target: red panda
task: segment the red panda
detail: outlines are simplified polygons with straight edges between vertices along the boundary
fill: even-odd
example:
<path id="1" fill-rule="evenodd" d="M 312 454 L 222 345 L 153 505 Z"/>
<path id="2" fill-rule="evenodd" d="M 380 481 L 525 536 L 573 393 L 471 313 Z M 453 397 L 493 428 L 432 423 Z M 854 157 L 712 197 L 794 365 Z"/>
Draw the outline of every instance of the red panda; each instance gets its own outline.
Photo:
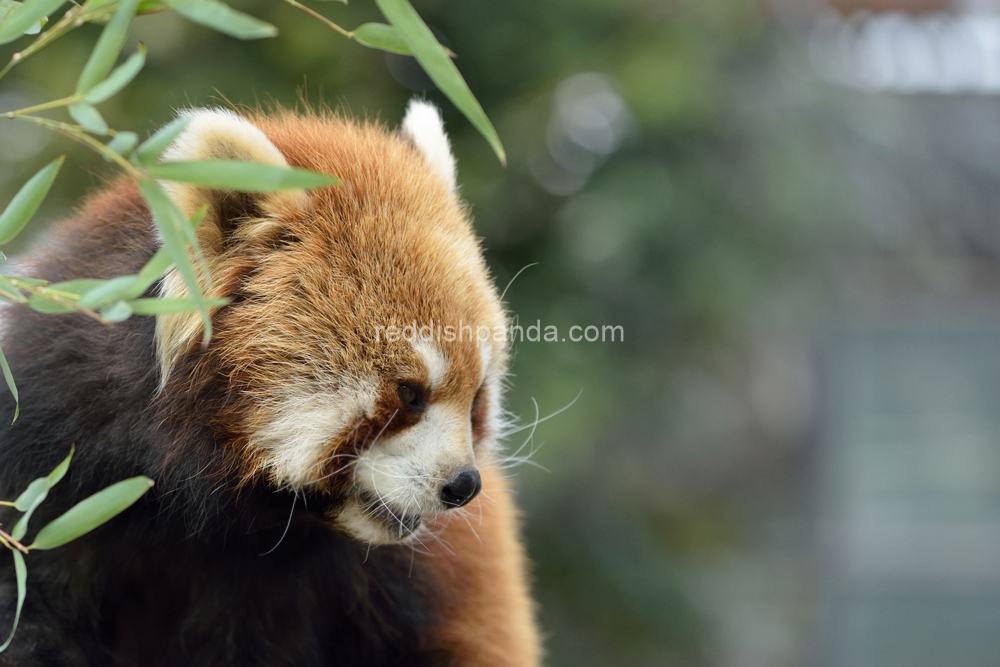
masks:
<path id="1" fill-rule="evenodd" d="M 21 413 L 12 425 L 13 400 L 0 398 L 0 498 L 11 497 L 77 447 L 71 471 L 43 507 L 52 517 L 80 498 L 124 477 L 145 473 L 157 484 L 140 502 L 102 528 L 60 549 L 30 555 L 27 603 L 15 638 L 0 665 L 280 665 L 533 667 L 540 655 L 512 495 L 497 467 L 506 343 L 496 336 L 419 337 L 386 335 L 392 327 L 449 325 L 502 330 L 507 320 L 467 212 L 457 195 L 455 162 L 436 107 L 414 100 L 398 132 L 324 112 L 237 113 L 218 109 L 186 110 L 187 126 L 164 160 L 234 159 L 300 167 L 338 176 L 341 184 L 311 191 L 254 194 L 167 183 L 170 194 L 188 215 L 209 206 L 197 234 L 211 274 L 211 294 L 231 299 L 212 314 L 214 335 L 204 347 L 199 316 L 190 313 L 131 319 L 109 328 L 77 315 L 43 316 L 15 304 L 0 310 L 0 335 L 20 387 Z M 135 273 L 161 246 L 151 216 L 133 181 L 121 180 L 94 195 L 20 263 L 21 273 L 56 281 Z M 12 568 L 0 564 L 0 624 L 12 624 L 15 597 Z M 185 287 L 169 272 L 150 293 L 178 297 Z"/>

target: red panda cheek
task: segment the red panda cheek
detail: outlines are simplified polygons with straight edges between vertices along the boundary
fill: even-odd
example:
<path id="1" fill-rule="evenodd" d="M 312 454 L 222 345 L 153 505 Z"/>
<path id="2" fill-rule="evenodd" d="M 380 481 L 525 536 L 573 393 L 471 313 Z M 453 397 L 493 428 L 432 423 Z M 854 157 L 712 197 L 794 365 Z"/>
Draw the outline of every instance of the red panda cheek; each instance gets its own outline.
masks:
<path id="1" fill-rule="evenodd" d="M 351 378 L 338 381 L 333 387 L 319 387 L 308 384 L 299 387 L 294 383 L 267 399 L 248 441 L 249 449 L 257 455 L 272 481 L 279 485 L 298 489 L 318 481 L 326 474 L 331 442 L 345 438 L 360 421 L 373 412 L 378 398 L 378 382 L 372 378 Z"/>

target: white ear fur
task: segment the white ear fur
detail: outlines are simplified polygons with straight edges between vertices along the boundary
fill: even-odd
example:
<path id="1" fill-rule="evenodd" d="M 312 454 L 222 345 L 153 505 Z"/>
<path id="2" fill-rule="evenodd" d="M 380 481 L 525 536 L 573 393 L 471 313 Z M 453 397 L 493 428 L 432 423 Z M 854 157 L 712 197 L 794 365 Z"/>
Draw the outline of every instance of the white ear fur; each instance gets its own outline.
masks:
<path id="1" fill-rule="evenodd" d="M 451 192 L 455 193 L 457 188 L 456 169 L 456 161 L 452 154 L 449 140 L 444 130 L 443 122 L 437 107 L 427 101 L 412 99 L 409 103 L 401 128 L 402 134 L 411 140 L 420 149 L 432 170 L 445 182 Z"/>
<path id="2" fill-rule="evenodd" d="M 219 108 L 198 108 L 179 111 L 179 117 L 187 119 L 188 123 L 182 133 L 164 153 L 162 161 L 236 160 L 288 167 L 287 160 L 259 128 L 232 111 Z M 186 214 L 191 217 L 205 201 L 204 189 L 194 186 L 167 181 L 163 186 Z M 303 197 L 302 191 L 292 191 L 294 197 Z"/>

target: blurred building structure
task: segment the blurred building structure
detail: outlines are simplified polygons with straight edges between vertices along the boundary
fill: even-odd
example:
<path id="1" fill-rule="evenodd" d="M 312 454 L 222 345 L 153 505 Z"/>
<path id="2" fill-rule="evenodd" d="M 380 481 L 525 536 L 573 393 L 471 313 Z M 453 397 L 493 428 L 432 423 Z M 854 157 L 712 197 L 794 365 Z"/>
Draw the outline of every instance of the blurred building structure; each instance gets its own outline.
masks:
<path id="1" fill-rule="evenodd" d="M 813 337 L 818 395 L 815 447 L 806 469 L 812 477 L 798 497 L 804 509 L 791 520 L 798 538 L 813 534 L 812 554 L 797 553 L 806 574 L 774 580 L 807 592 L 784 605 L 806 602 L 807 622 L 774 624 L 788 642 L 775 642 L 764 660 L 745 663 L 747 653 L 735 648 L 727 664 L 811 664 L 833 667 L 983 667 L 1000 664 L 1000 100 L 1000 4 L 989 2 L 841 1 L 806 12 L 801 5 L 778 15 L 834 98 L 825 103 L 837 175 L 855 198 L 848 208 L 866 232 L 864 241 L 842 248 L 833 262 L 830 319 Z"/>

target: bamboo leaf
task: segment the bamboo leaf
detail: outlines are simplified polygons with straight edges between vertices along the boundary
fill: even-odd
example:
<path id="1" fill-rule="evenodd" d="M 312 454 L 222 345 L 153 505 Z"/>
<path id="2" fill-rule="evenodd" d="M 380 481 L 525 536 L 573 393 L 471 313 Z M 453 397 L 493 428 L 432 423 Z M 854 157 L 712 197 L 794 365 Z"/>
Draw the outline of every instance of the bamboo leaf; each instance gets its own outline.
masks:
<path id="1" fill-rule="evenodd" d="M 153 481 L 143 475 L 118 482 L 81 501 L 62 515 L 41 529 L 29 549 L 47 550 L 61 546 L 97 528 L 122 512 L 132 505 L 153 486 Z"/>
<path id="2" fill-rule="evenodd" d="M 84 98 L 93 105 L 104 101 L 115 95 L 131 82 L 142 68 L 145 62 L 146 46 L 140 43 L 137 52 L 132 54 L 123 64 L 115 69 L 106 79 L 95 85 L 84 94 Z"/>
<path id="3" fill-rule="evenodd" d="M 51 284 L 45 287 L 45 292 L 31 295 L 27 304 L 33 309 L 44 314 L 56 314 L 73 312 L 83 294 L 102 285 L 105 281 L 97 279 L 80 279 Z"/>
<path id="4" fill-rule="evenodd" d="M 18 288 L 15 287 L 6 276 L 0 276 L 0 301 L 11 303 L 26 303 L 27 300 Z"/>
<path id="5" fill-rule="evenodd" d="M 179 14 L 192 21 L 239 39 L 255 39 L 277 36 L 278 30 L 272 25 L 236 10 L 217 0 L 165 0 L 170 7 Z"/>
<path id="6" fill-rule="evenodd" d="M 39 34 L 48 21 L 47 17 L 41 19 L 24 32 L 25 35 L 35 35 Z"/>
<path id="7" fill-rule="evenodd" d="M 376 0 L 377 5 L 388 20 L 399 32 L 400 36 L 437 87 L 446 95 L 487 140 L 502 163 L 506 165 L 506 154 L 495 129 L 444 48 L 436 39 L 433 34 L 407 0 Z"/>
<path id="8" fill-rule="evenodd" d="M 126 295 L 131 293 L 139 279 L 138 275 L 127 275 L 105 281 L 82 294 L 79 304 L 82 308 L 95 309 L 117 301 Z"/>
<path id="9" fill-rule="evenodd" d="M 187 126 L 189 119 L 185 118 L 179 118 L 166 125 L 139 146 L 136 151 L 139 162 L 145 165 L 153 164 L 158 161 L 167 148 L 174 142 Z"/>
<path id="10" fill-rule="evenodd" d="M 141 0 L 137 10 L 136 15 L 143 15 L 161 12 L 168 9 L 161 0 Z"/>
<path id="11" fill-rule="evenodd" d="M 101 309 L 100 314 L 106 319 L 111 322 L 120 322 L 130 318 L 133 312 L 131 306 L 125 300 L 120 300 L 112 304 Z"/>
<path id="12" fill-rule="evenodd" d="M 64 478 L 75 452 L 75 447 L 71 447 L 71 451 L 63 461 L 62 461 L 51 471 L 47 477 L 50 483 L 50 487 L 54 486 Z"/>
<path id="13" fill-rule="evenodd" d="M 19 414 L 19 399 L 18 392 L 13 375 L 2 349 L 0 347 L 0 369 L 1 369 L 8 388 L 12 395 L 15 401 L 15 410 L 12 422 L 15 422 Z"/>
<path id="14" fill-rule="evenodd" d="M 90 279 L 55 284 L 50 287 L 60 292 L 79 296 L 78 300 L 71 296 L 79 307 L 91 310 L 102 308 L 120 302 L 137 298 L 165 273 L 172 263 L 169 253 L 166 248 L 161 248 L 137 274 L 120 276 L 109 280 Z M 203 217 L 207 207 L 203 207 L 190 223 L 193 228 Z M 3 279 L 0 275 L 0 296 L 3 295 Z M 40 301 L 52 302 L 39 296 Z M 20 294 L 11 284 L 10 289 Z M 62 312 L 70 310 L 66 307 Z M 57 303 L 54 307 L 60 307 Z"/>
<path id="15" fill-rule="evenodd" d="M 117 10 L 102 32 L 77 82 L 76 92 L 81 95 L 89 92 L 97 84 L 106 78 L 117 60 L 126 41 L 132 20 L 139 4 L 139 0 L 123 0 Z"/>
<path id="16" fill-rule="evenodd" d="M 66 0 L 28 0 L 15 7 L 0 20 L 0 44 L 5 44 L 15 40 L 33 28 L 33 26 L 41 21 L 64 4 Z"/>
<path id="17" fill-rule="evenodd" d="M 135 279 L 130 288 L 120 294 L 119 298 L 130 300 L 137 299 L 154 283 L 161 278 L 172 265 L 170 254 L 166 248 L 161 248 L 143 267 L 137 275 L 123 277 Z M 199 209 L 189 222 L 190 229 L 195 229 L 207 213 L 208 205 L 206 204 Z M 214 302 L 209 300 L 209 307 L 213 307 Z"/>
<path id="18" fill-rule="evenodd" d="M 138 141 L 138 136 L 132 132 L 118 132 L 112 140 L 107 145 L 108 148 L 119 155 L 123 155 L 134 149 Z M 110 161 L 107 155 L 103 155 L 105 159 Z"/>
<path id="19" fill-rule="evenodd" d="M 129 298 L 134 298 L 139 296 L 157 280 L 168 270 L 172 263 L 168 252 L 165 248 L 161 248 L 146 264 L 140 271 L 137 277 L 138 281 L 135 287 L 136 289 L 129 293 Z M 141 290 L 137 289 L 141 286 Z"/>
<path id="20" fill-rule="evenodd" d="M 149 167 L 149 173 L 159 179 L 189 183 L 203 186 L 241 191 L 267 192 L 295 188 L 310 189 L 339 183 L 338 179 L 303 169 L 282 167 L 257 163 L 233 161 L 210 161 L 188 162 L 177 161 L 160 163 Z"/>
<path id="21" fill-rule="evenodd" d="M 140 179 L 139 187 L 151 209 L 154 219 L 164 241 L 164 246 L 182 278 L 201 316 L 205 332 L 203 339 L 206 343 L 210 339 L 212 330 L 211 316 L 188 250 L 188 245 L 196 245 L 193 228 L 176 205 L 156 182 Z"/>
<path id="22" fill-rule="evenodd" d="M 15 501 L 15 508 L 21 512 L 26 512 L 41 502 L 51 487 L 49 479 L 44 477 L 33 480 L 25 490 L 18 497 Z"/>
<path id="23" fill-rule="evenodd" d="M 23 277 L 22 275 L 17 277 L 9 277 L 8 280 L 16 280 L 21 283 L 28 286 L 35 287 L 48 285 L 49 281 L 43 279 Z"/>
<path id="24" fill-rule="evenodd" d="M 61 156 L 44 167 L 27 182 L 18 192 L 4 211 L 0 216 L 0 244 L 8 243 L 16 237 L 35 213 L 48 193 L 64 161 L 65 156 Z"/>
<path id="25" fill-rule="evenodd" d="M 85 129 L 92 133 L 99 135 L 106 135 L 108 131 L 108 126 L 96 108 L 90 104 L 81 102 L 72 104 L 68 108 L 71 117 Z"/>
<path id="26" fill-rule="evenodd" d="M 28 487 L 15 501 L 15 508 L 24 513 L 12 529 L 11 536 L 20 541 L 27 532 L 28 524 L 34 511 L 46 498 L 48 493 L 64 476 L 67 471 L 75 450 L 71 448 L 70 454 L 45 477 L 34 480 Z"/>
<path id="27" fill-rule="evenodd" d="M 197 310 L 197 306 L 191 298 L 141 298 L 129 301 L 133 314 L 148 316 L 192 311 Z M 207 303 L 208 307 L 213 308 L 220 307 L 228 303 L 230 299 L 209 299 Z"/>
<path id="28" fill-rule="evenodd" d="M 0 647 L 0 652 L 6 650 L 12 641 L 18 625 L 26 593 L 27 575 L 26 566 L 22 554 L 14 549 L 10 549 L 14 559 L 15 569 L 15 575 L 17 587 L 17 600 L 13 625 L 7 639 Z"/>
<path id="29" fill-rule="evenodd" d="M 366 23 L 356 28 L 352 33 L 355 40 L 364 46 L 398 54 L 412 56 L 412 51 L 394 27 L 386 24 L 378 23 Z"/>

